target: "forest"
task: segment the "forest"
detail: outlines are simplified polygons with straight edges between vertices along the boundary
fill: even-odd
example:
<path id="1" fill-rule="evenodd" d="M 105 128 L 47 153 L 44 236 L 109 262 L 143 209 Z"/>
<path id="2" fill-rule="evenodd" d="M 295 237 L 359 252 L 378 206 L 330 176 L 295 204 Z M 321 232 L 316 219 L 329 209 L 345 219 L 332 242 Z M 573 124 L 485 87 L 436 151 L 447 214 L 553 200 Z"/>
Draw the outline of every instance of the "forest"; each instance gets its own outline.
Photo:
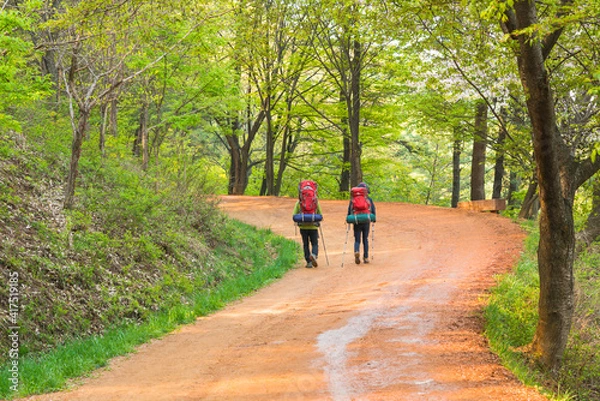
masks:
<path id="1" fill-rule="evenodd" d="M 345 0 L 209 0 L 177 2 L 161 0 L 3 0 L 0 15 L 0 231 L 4 239 L 0 252 L 0 265 L 5 278 L 0 290 L 3 318 L 10 318 L 10 274 L 16 271 L 35 295 L 21 314 L 33 322 L 22 326 L 22 337 L 32 339 L 21 353 L 48 351 L 72 335 L 94 335 L 119 320 L 142 321 L 158 305 L 174 304 L 179 292 L 221 281 L 229 273 L 189 271 L 186 279 L 174 271 L 190 269 L 187 259 L 211 258 L 207 250 L 225 246 L 233 229 L 214 211 L 216 195 L 296 196 L 298 182 L 306 177 L 318 181 L 320 197 L 346 200 L 351 187 L 367 181 L 378 201 L 454 207 L 463 200 L 506 199 L 505 216 L 534 224 L 539 291 L 534 306 L 538 315 L 528 354 L 555 380 L 568 380 L 570 360 L 594 354 L 599 344 L 598 239 L 600 235 L 600 63 L 600 1 L 568 0 L 373 1 Z M 98 272 L 106 259 L 114 261 L 112 269 L 136 284 L 125 305 L 110 306 L 115 294 L 128 292 L 119 280 Z M 593 396 L 600 394 L 597 379 L 600 368 L 597 358 L 584 363 L 586 372 L 576 384 Z M 101 298 L 85 303 L 86 293 L 101 276 Z M 8 362 L 8 337 L 3 335 L 0 362 Z M 78 313 L 74 299 L 91 312 Z M 190 240 L 190 232 L 201 233 L 201 239 Z M 48 276 L 55 284 L 43 285 Z"/>

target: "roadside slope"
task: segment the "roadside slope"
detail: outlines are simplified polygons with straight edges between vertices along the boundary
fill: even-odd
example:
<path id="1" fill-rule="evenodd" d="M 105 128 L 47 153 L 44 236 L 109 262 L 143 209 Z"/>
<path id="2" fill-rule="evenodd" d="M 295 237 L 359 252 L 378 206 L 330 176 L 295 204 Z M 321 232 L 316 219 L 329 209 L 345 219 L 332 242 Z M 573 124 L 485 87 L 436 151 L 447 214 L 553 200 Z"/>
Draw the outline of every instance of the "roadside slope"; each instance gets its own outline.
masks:
<path id="1" fill-rule="evenodd" d="M 507 271 L 520 254 L 523 234 L 513 223 L 499 216 L 439 208 L 377 202 L 378 214 L 371 265 L 355 265 L 350 255 L 352 239 L 348 237 L 343 269 L 341 265 L 347 230 L 344 219 L 347 203 L 342 201 L 321 201 L 325 219 L 322 227 L 330 266 L 321 247 L 318 269 L 295 269 L 276 282 L 253 295 L 160 340 L 142 347 L 134 355 L 114 361 L 111 367 L 72 391 L 32 398 L 42 400 L 292 400 L 546 400 L 534 390 L 523 387 L 490 353 L 481 334 L 479 314 L 486 288 L 493 284 L 493 275 Z M 291 218 L 294 199 L 276 198 L 225 197 L 220 206 L 231 216 L 298 240 Z"/>

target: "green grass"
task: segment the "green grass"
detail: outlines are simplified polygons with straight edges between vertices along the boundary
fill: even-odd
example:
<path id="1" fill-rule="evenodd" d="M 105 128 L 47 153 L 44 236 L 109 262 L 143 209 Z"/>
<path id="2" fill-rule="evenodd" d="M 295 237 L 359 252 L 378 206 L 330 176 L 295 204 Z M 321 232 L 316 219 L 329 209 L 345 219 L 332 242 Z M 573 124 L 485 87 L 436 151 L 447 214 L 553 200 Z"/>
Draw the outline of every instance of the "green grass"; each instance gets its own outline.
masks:
<path id="1" fill-rule="evenodd" d="M 484 313 L 486 324 L 486 333 L 493 351 L 499 355 L 505 365 L 516 374 L 519 379 L 527 385 L 535 387 L 538 383 L 535 375 L 531 374 L 523 356 L 517 349 L 527 344 L 533 339 L 537 320 L 537 304 L 539 293 L 539 278 L 535 256 L 536 249 L 539 238 L 535 231 L 527 237 L 525 244 L 525 251 L 520 261 L 513 272 L 497 278 L 497 286 L 492 289 L 492 295 Z"/>
<path id="2" fill-rule="evenodd" d="M 0 397 L 8 399 L 64 389 L 70 379 L 86 375 L 98 368 L 105 366 L 111 358 L 131 352 L 139 345 L 170 332 L 180 325 L 193 322 L 196 317 L 206 315 L 220 309 L 229 302 L 238 299 L 279 278 L 297 262 L 298 246 L 295 242 L 277 236 L 266 230 L 259 230 L 240 223 L 232 223 L 238 228 L 232 238 L 239 237 L 245 238 L 244 243 L 237 245 L 253 263 L 248 271 L 238 271 L 235 259 L 226 247 L 217 251 L 228 266 L 219 267 L 224 271 L 232 272 L 230 277 L 224 279 L 214 288 L 198 288 L 194 290 L 187 304 L 179 304 L 151 315 L 147 320 L 140 324 L 126 324 L 110 328 L 102 334 L 70 341 L 46 353 L 37 355 L 28 355 L 19 360 L 19 389 L 16 393 L 10 389 L 8 366 L 3 366 L 0 375 Z"/>
<path id="3" fill-rule="evenodd" d="M 583 251 L 576 261 L 574 269 L 576 280 L 575 290 L 576 298 L 576 305 L 571 332 L 562 367 L 557 379 L 561 386 L 570 390 L 577 400 L 590 401 L 600 400 L 600 358 L 598 350 L 600 350 L 600 269 L 600 250 L 597 244 Z"/>
<path id="4" fill-rule="evenodd" d="M 525 242 L 525 250 L 518 264 L 513 272 L 497 278 L 497 286 L 492 290 L 492 294 L 484 313 L 486 324 L 486 332 L 491 348 L 501 359 L 504 365 L 508 368 L 525 384 L 539 389 L 551 399 L 564 401 L 569 400 L 587 401 L 598 400 L 599 392 L 600 358 L 596 356 L 600 337 L 599 333 L 600 313 L 600 282 L 597 268 L 599 255 L 582 254 L 575 264 L 576 285 L 578 298 L 574 321 L 562 368 L 557 376 L 550 376 L 531 363 L 523 348 L 532 341 L 538 320 L 537 308 L 539 295 L 539 278 L 536 253 L 540 234 L 530 221 L 528 228 L 529 234 Z"/>

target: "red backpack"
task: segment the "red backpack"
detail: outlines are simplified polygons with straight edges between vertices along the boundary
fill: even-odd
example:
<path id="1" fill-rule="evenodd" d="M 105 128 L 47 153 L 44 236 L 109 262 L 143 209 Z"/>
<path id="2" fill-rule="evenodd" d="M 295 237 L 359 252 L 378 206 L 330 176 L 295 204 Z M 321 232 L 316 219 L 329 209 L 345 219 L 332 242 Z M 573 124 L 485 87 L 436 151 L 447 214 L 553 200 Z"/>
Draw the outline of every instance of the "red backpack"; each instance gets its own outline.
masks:
<path id="1" fill-rule="evenodd" d="M 356 214 L 367 214 L 371 213 L 370 208 L 370 203 L 368 199 L 368 192 L 367 188 L 363 187 L 352 187 L 351 190 L 351 198 L 353 213 Z"/>
<path id="2" fill-rule="evenodd" d="M 317 196 L 317 191 L 318 187 L 317 183 L 311 180 L 305 180 L 300 182 L 298 189 L 299 193 L 300 209 L 302 214 L 316 214 L 318 201 Z"/>

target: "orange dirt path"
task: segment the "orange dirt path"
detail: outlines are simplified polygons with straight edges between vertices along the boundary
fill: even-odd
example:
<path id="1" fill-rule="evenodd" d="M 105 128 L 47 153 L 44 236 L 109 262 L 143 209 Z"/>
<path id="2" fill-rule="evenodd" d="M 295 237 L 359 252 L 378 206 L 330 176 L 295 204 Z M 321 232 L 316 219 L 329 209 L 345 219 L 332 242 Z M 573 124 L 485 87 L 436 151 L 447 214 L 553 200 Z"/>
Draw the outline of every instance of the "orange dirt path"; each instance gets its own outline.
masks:
<path id="1" fill-rule="evenodd" d="M 376 202 L 378 220 L 375 226 L 371 265 L 354 264 L 351 229 L 348 237 L 343 269 L 341 265 L 347 229 L 345 221 L 347 202 L 321 200 L 324 217 L 322 226 L 329 262 L 327 266 L 322 240 L 318 268 L 306 269 L 300 264 L 278 281 L 248 297 L 158 340 L 143 346 L 134 354 L 113 360 L 110 366 L 69 391 L 28 398 L 32 400 L 177 400 L 253 401 L 266 400 L 375 400 L 479 401 L 548 400 L 535 390 L 522 386 L 489 350 L 482 334 L 480 314 L 487 288 L 494 284 L 493 275 L 508 271 L 518 258 L 524 236 L 519 227 L 509 220 L 493 214 L 405 204 Z M 221 207 L 231 216 L 301 241 L 290 217 L 295 200 L 287 198 L 230 196 L 222 198 Z"/>

